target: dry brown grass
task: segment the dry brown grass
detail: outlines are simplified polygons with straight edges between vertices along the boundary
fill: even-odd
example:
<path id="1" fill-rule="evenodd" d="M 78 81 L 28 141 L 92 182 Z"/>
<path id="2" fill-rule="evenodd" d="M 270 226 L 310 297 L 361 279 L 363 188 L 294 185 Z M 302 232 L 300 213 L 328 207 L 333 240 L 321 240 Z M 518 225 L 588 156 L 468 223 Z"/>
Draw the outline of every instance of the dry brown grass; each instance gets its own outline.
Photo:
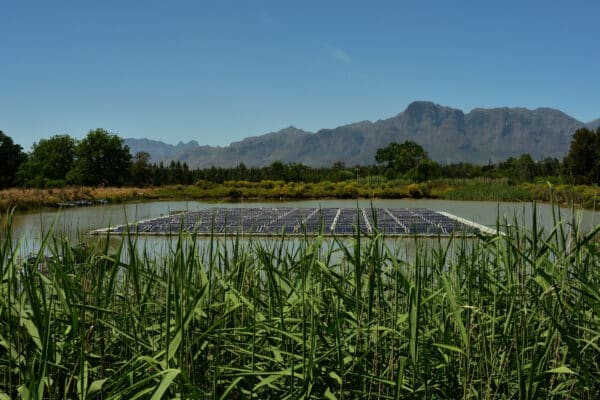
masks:
<path id="1" fill-rule="evenodd" d="M 133 188 L 129 187 L 125 188 L 109 187 L 99 187 L 97 188 L 90 189 L 90 195 L 95 199 L 107 199 L 111 201 L 118 202 L 137 199 L 151 199 L 158 197 L 154 194 L 155 190 L 154 188 Z"/>
<path id="2" fill-rule="evenodd" d="M 60 202 L 75 200 L 91 200 L 106 199 L 112 202 L 119 202 L 131 200 L 155 198 L 153 194 L 154 189 L 150 188 L 127 188 L 105 187 L 101 188 L 83 187 L 65 187 L 67 188 L 41 189 L 23 189 L 15 188 L 0 190 L 0 211 L 5 211 L 11 208 L 15 207 L 19 210 L 27 210 L 54 206 Z"/>

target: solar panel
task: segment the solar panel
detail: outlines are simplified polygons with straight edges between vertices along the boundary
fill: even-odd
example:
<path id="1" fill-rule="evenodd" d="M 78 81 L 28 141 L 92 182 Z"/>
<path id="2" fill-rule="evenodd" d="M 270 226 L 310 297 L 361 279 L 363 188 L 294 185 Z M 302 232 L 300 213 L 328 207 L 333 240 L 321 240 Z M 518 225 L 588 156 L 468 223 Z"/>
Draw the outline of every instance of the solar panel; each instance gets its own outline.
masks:
<path id="1" fill-rule="evenodd" d="M 365 234 L 381 233 L 388 236 L 425 235 L 472 235 L 490 232 L 487 228 L 444 212 L 440 212 L 424 208 L 263 208 L 212 208 L 189 212 L 155 218 L 92 232 L 98 234 L 109 231 L 115 234 L 123 234 L 127 232 L 154 235 L 170 235 L 177 234 L 181 231 L 203 235 L 218 234 L 278 235 L 282 233 L 289 235 L 315 235 L 319 234 L 339 236 L 354 235 L 358 230 Z"/>

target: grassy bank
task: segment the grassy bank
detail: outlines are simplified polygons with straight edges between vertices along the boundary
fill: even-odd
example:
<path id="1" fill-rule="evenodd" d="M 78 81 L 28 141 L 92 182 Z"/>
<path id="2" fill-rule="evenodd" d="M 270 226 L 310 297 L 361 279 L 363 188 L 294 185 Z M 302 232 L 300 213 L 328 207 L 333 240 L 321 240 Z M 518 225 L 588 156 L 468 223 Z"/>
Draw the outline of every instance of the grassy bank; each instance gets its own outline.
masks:
<path id="1" fill-rule="evenodd" d="M 432 188 L 431 192 L 436 196 L 444 199 L 461 200 L 496 201 L 512 201 L 523 202 L 536 201 L 569 205 L 590 209 L 597 209 L 600 204 L 600 188 L 595 186 L 558 184 L 538 183 L 531 183 L 511 184 L 505 179 L 471 179 L 469 180 L 442 180 L 431 183 Z"/>
<path id="2" fill-rule="evenodd" d="M 0 211 L 5 211 L 11 207 L 16 206 L 18 210 L 27 210 L 53 206 L 60 202 L 83 199 L 88 200 L 106 199 L 112 202 L 122 202 L 135 200 L 162 199 L 230 200 L 235 202 L 239 199 L 256 200 L 346 199 L 365 198 L 395 199 L 408 198 L 435 198 L 455 200 L 500 201 L 530 201 L 555 202 L 560 204 L 595 209 L 600 201 L 600 188 L 589 186 L 549 185 L 545 183 L 535 183 L 512 184 L 505 179 L 438 180 L 425 183 L 415 183 L 399 180 L 388 180 L 375 177 L 338 182 L 305 183 L 301 182 L 267 181 L 256 182 L 242 181 L 227 181 L 221 184 L 204 181 L 200 181 L 193 185 L 179 185 L 150 188 L 89 188 L 85 187 L 54 189 L 12 189 L 0 191 Z"/>
<path id="3" fill-rule="evenodd" d="M 111 202 L 121 202 L 156 198 L 153 194 L 153 189 L 145 188 L 109 188 L 73 187 L 67 187 L 65 188 L 43 189 L 8 189 L 0 190 L 0 211 L 5 212 L 9 209 L 16 207 L 20 211 L 31 210 L 46 207 L 55 207 L 57 203 L 62 202 L 76 200 L 96 200 L 105 199 Z"/>
<path id="4" fill-rule="evenodd" d="M 228 181 L 221 184 L 201 181 L 194 185 L 178 185 L 149 188 L 91 188 L 85 187 L 54 189 L 9 189 L 0 191 L 0 211 L 5 211 L 15 206 L 19 210 L 28 210 L 54 206 L 58 203 L 70 200 L 93 200 L 106 199 L 112 202 L 120 202 L 149 199 L 166 199 L 227 200 L 235 201 L 241 198 L 259 200 L 285 200 L 327 198 L 352 199 L 357 198 L 393 198 L 422 197 L 427 195 L 429 186 L 396 182 L 371 183 L 366 181 L 322 182 L 313 184 L 277 181 L 250 182 L 246 181 Z"/>
<path id="5" fill-rule="evenodd" d="M 455 239 L 443 244 L 415 239 L 413 254 L 378 237 L 358 236 L 333 246 L 324 246 L 320 237 L 296 241 L 241 242 L 220 240 L 198 241 L 181 236 L 163 256 L 136 250 L 135 237 L 125 237 L 115 249 L 99 244 L 86 248 L 49 237 L 36 256 L 22 261 L 10 235 L 3 230 L 0 240 L 0 398 L 84 398 L 93 399 L 226 398 L 405 399 L 442 398 L 597 399 L 600 395 L 600 250 L 596 231 L 585 236 L 571 235 L 566 224 L 550 232 L 524 232 L 518 227 L 502 227 L 508 235 L 476 241 Z"/>

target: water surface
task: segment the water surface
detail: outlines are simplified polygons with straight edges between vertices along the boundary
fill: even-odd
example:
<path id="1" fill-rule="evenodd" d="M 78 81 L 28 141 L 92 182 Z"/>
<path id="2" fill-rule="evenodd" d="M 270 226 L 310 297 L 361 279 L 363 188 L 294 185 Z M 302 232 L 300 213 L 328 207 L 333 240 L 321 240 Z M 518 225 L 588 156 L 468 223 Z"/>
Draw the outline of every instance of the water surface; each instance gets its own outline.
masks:
<path id="1" fill-rule="evenodd" d="M 370 207 L 393 208 L 411 208 L 424 207 L 439 211 L 445 211 L 486 226 L 495 227 L 497 222 L 510 224 L 517 223 L 522 226 L 531 227 L 533 223 L 533 204 L 527 203 L 433 200 L 400 199 L 396 200 L 325 200 L 288 201 L 284 202 L 250 202 L 222 203 L 195 201 L 157 201 L 108 205 L 63 209 L 45 209 L 32 212 L 16 213 L 13 217 L 13 237 L 22 240 L 22 251 L 33 251 L 38 248 L 45 232 L 52 228 L 53 232 L 74 242 L 89 240 L 86 233 L 92 230 L 162 216 L 181 211 L 193 211 L 213 207 L 312 207 L 335 208 Z M 560 216 L 565 224 L 575 220 L 584 232 L 600 224 L 600 212 L 586 210 L 571 210 L 564 208 L 554 208 L 556 217 Z M 547 204 L 537 204 L 537 217 L 538 225 L 548 231 L 554 226 L 553 208 Z M 161 247 L 174 238 L 143 238 L 143 243 Z M 2 223 L 6 223 L 6 215 L 2 215 Z"/>

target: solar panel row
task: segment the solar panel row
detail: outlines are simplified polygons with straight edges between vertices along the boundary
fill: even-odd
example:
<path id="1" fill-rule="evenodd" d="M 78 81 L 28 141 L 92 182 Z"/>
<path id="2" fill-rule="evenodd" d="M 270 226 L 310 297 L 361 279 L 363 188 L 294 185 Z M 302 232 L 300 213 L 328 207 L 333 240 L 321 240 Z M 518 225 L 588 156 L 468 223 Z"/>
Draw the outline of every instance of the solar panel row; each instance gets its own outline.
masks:
<path id="1" fill-rule="evenodd" d="M 421 208 L 378 208 L 374 209 L 362 208 L 212 208 L 161 217 L 109 229 L 114 233 L 135 232 L 145 234 L 174 234 L 180 231 L 202 234 L 256 234 L 261 235 L 296 234 L 313 234 L 352 235 L 358 230 L 364 233 L 380 232 L 387 235 L 442 235 L 463 234 L 472 235 L 478 233 L 478 229 L 429 209 Z"/>

